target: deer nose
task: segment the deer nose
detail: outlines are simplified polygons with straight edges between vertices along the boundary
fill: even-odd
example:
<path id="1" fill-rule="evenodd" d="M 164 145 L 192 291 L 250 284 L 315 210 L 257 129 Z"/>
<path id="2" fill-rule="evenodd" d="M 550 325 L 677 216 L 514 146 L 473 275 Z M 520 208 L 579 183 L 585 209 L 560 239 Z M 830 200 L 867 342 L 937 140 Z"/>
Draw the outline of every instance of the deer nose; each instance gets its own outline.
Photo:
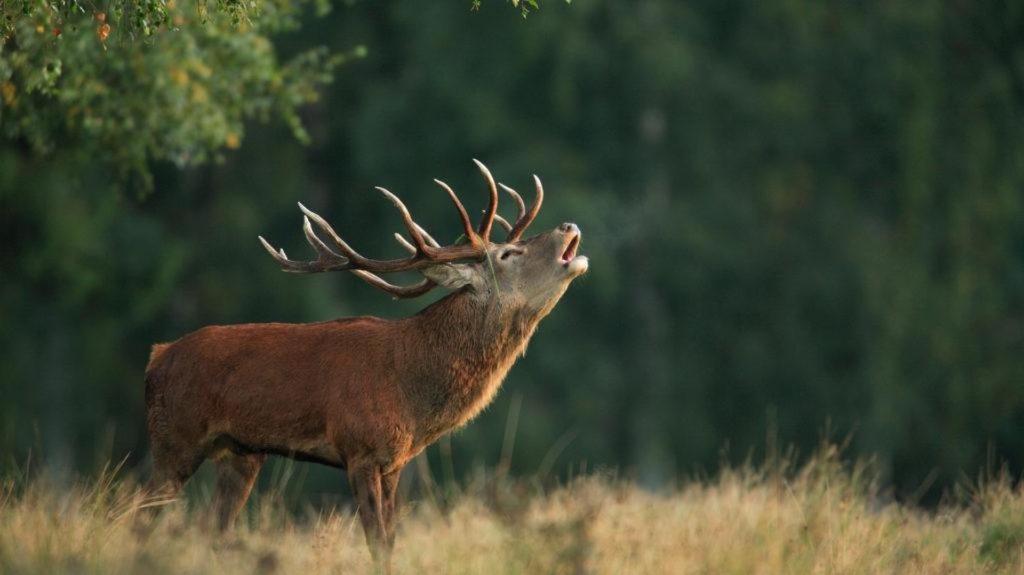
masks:
<path id="1" fill-rule="evenodd" d="M 574 223 L 567 222 L 560 225 L 558 229 L 564 233 L 573 233 L 571 232 L 579 233 L 579 227 Z"/>

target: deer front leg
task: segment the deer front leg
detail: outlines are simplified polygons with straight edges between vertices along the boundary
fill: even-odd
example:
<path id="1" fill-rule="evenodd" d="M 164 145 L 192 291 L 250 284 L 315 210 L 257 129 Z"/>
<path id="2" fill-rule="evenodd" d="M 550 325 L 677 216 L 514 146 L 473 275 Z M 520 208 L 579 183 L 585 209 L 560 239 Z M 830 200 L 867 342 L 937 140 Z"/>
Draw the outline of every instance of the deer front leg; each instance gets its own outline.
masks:
<path id="1" fill-rule="evenodd" d="M 353 467 L 349 472 L 349 480 L 357 502 L 359 515 L 370 552 L 377 567 L 385 573 L 390 573 L 390 551 L 387 546 L 387 533 L 384 515 L 384 504 L 381 469 L 375 465 Z"/>

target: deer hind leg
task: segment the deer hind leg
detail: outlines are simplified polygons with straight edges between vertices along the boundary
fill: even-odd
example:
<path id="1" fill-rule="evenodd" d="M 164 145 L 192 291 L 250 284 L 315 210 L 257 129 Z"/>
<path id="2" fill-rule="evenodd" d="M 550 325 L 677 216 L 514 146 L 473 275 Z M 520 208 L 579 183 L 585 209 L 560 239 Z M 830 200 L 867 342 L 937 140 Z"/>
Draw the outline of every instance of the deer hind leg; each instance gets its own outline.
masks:
<path id="1" fill-rule="evenodd" d="M 178 496 L 184 485 L 199 467 L 205 458 L 205 454 L 197 449 L 178 449 L 154 438 L 152 442 L 153 470 L 152 475 L 145 489 L 147 497 L 168 502 L 172 501 Z M 164 506 L 162 503 L 149 506 L 136 516 L 133 530 L 141 537 L 147 537 L 154 525 L 152 522 Z"/>
<path id="2" fill-rule="evenodd" d="M 147 373 L 146 392 L 147 427 L 153 461 L 153 472 L 146 489 L 150 495 L 171 498 L 176 497 L 184 485 L 200 466 L 207 456 L 206 446 L 192 433 L 184 432 L 169 423 L 174 419 L 167 413 L 163 395 L 154 391 L 155 383 Z"/>
<path id="3" fill-rule="evenodd" d="M 223 532 L 232 526 L 250 494 L 260 470 L 266 459 L 266 454 L 246 454 L 242 455 L 228 454 L 216 461 L 217 473 L 214 507 L 217 519 L 217 526 L 219 531 Z"/>
<path id="4" fill-rule="evenodd" d="M 151 496 L 173 498 L 177 496 L 185 484 L 197 470 L 205 458 L 205 454 L 200 449 L 174 448 L 168 445 L 154 441 L 152 446 L 153 466 L 152 476 L 147 486 L 147 490 Z"/>
<path id="5" fill-rule="evenodd" d="M 353 467 L 349 472 L 349 480 L 357 502 L 359 515 L 370 552 L 378 569 L 386 573 L 390 573 L 390 552 L 387 546 L 387 534 L 384 515 L 384 506 L 381 468 L 375 465 Z"/>
<path id="6" fill-rule="evenodd" d="M 393 550 L 395 541 L 397 521 L 398 502 L 398 487 L 400 479 L 401 469 L 382 475 L 383 518 L 386 536 L 385 544 L 389 552 Z"/>

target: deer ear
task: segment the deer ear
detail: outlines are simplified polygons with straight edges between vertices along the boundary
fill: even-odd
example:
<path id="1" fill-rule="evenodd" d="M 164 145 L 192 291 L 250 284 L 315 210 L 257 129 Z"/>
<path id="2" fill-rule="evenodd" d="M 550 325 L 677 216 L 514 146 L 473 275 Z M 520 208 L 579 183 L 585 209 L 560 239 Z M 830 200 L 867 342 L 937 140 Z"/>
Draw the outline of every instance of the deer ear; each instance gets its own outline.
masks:
<path id="1" fill-rule="evenodd" d="M 458 290 L 466 286 L 473 286 L 476 275 L 471 264 L 459 264 L 445 263 L 424 268 L 420 271 L 424 276 L 441 286 L 452 291 Z"/>

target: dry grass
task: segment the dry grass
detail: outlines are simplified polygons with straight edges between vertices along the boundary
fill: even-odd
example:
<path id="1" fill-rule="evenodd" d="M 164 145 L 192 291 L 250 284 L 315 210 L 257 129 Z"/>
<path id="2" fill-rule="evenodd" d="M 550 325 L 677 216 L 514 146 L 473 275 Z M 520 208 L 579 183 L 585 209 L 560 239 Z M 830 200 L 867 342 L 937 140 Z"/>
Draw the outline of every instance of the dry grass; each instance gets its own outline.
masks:
<path id="1" fill-rule="evenodd" d="M 651 493 L 625 483 L 591 477 L 542 495 L 514 484 L 459 497 L 443 511 L 426 502 L 407 506 L 400 530 L 394 565 L 398 573 L 796 573 L 1024 573 L 1024 494 L 1006 481 L 989 482 L 959 504 L 931 513 L 883 502 L 875 496 L 870 474 L 861 469 L 844 469 L 829 451 L 799 470 L 763 472 L 749 469 L 726 472 L 714 481 L 690 483 L 670 493 Z M 114 481 L 109 473 L 89 485 L 61 493 L 40 481 L 8 481 L 0 490 L 0 573 L 309 573 L 367 573 L 372 571 L 358 523 L 349 512 L 326 512 L 306 518 L 291 517 L 268 497 L 250 513 L 249 522 L 226 539 L 211 538 L 200 525 L 199 513 L 172 504 L 155 520 L 147 520 L 149 536 L 137 535 L 139 508 L 147 504 L 131 483 Z"/>

